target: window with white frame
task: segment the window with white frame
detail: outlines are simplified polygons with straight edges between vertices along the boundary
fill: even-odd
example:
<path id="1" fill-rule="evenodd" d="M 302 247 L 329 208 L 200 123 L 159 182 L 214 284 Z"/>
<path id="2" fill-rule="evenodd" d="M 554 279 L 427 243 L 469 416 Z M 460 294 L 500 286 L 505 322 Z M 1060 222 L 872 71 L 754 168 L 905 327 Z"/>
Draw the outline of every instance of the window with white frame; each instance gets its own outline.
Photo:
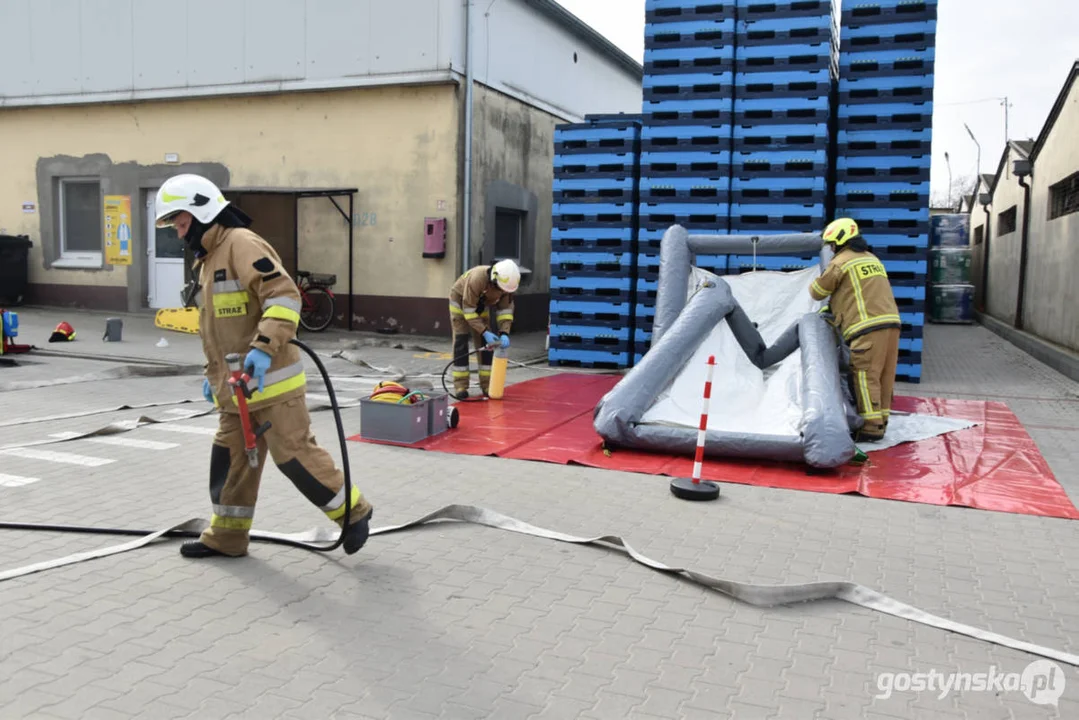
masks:
<path id="1" fill-rule="evenodd" d="M 100 267 L 102 263 L 103 248 L 102 227 L 102 206 L 99 180 L 95 178 L 62 178 L 59 182 L 58 205 L 58 234 L 59 257 L 53 266 L 86 267 Z"/>

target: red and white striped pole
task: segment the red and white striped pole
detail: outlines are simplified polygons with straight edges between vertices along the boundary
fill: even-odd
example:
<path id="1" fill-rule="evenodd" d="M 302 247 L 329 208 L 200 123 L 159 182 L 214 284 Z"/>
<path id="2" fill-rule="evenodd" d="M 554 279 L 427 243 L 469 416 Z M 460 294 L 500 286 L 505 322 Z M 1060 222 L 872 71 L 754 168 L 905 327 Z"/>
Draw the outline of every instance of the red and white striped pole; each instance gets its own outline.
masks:
<path id="1" fill-rule="evenodd" d="M 677 478 L 671 482 L 670 491 L 677 497 L 688 500 L 712 500 L 717 498 L 720 492 L 719 487 L 716 483 L 700 480 L 703 464 L 709 407 L 715 364 L 715 355 L 710 355 L 707 364 L 706 382 L 704 387 L 702 409 L 698 431 L 693 470 L 691 479 Z"/>
<path id="2" fill-rule="evenodd" d="M 707 427 L 707 423 L 713 377 L 715 365 L 715 358 L 713 354 L 708 359 L 706 379 L 704 388 L 703 399 L 692 478 L 694 484 L 699 484 L 702 468 Z"/>

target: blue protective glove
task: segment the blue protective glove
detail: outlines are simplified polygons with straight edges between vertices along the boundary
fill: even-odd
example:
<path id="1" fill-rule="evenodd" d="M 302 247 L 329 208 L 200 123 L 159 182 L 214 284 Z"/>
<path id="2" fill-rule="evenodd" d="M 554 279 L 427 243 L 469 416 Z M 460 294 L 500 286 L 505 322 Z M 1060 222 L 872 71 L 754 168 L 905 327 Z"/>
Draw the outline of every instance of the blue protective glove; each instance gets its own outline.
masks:
<path id="1" fill-rule="evenodd" d="M 500 338 L 501 343 L 501 347 L 504 349 L 510 347 L 510 339 L 507 334 L 503 333 Z"/>
<path id="2" fill-rule="evenodd" d="M 258 392 L 263 390 L 265 375 L 271 364 L 271 356 L 265 352 L 254 347 L 247 355 L 244 361 L 244 371 L 252 377 L 258 380 Z M 248 368 L 252 368 L 249 372 Z"/>
<path id="3" fill-rule="evenodd" d="M 498 337 L 493 333 L 489 331 L 484 331 L 483 337 L 487 345 L 493 345 L 498 343 Z"/>
<path id="4" fill-rule="evenodd" d="M 204 378 L 203 389 L 203 394 L 208 403 L 214 404 L 214 399 L 211 386 L 208 378 Z"/>

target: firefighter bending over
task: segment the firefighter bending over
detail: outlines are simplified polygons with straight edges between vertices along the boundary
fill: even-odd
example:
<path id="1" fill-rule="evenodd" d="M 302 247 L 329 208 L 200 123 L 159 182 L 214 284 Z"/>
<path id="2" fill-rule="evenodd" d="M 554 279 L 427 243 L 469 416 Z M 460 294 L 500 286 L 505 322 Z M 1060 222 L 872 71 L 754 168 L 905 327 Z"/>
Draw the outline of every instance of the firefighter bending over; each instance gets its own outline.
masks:
<path id="1" fill-rule="evenodd" d="M 469 394 L 469 337 L 471 336 L 477 349 L 495 345 L 508 348 L 510 343 L 509 336 L 513 320 L 514 307 L 513 294 L 519 287 L 520 269 L 513 260 L 505 259 L 490 266 L 482 265 L 474 267 L 459 277 L 450 290 L 449 303 L 451 324 L 453 335 L 453 377 L 455 397 L 465 400 Z M 479 383 L 482 394 L 487 395 L 491 372 L 492 350 L 484 350 L 479 355 Z M 492 315 L 499 334 L 490 330 Z"/>
<path id="2" fill-rule="evenodd" d="M 849 347 L 853 389 L 864 425 L 856 439 L 860 441 L 874 441 L 884 437 L 890 413 L 898 354 L 901 322 L 894 296 L 883 264 L 869 249 L 854 219 L 840 218 L 829 224 L 823 233 L 823 242 L 831 244 L 836 254 L 824 273 L 811 284 L 810 293 L 815 300 L 822 300 L 831 296 L 827 310 L 834 316 L 833 324 L 838 328 Z"/>
<path id="3" fill-rule="evenodd" d="M 183 174 L 168 179 L 156 194 L 156 227 L 173 227 L 194 253 L 199 286 L 194 294 L 200 309 L 199 330 L 207 363 L 203 388 L 204 397 L 219 408 L 219 427 L 211 449 L 209 489 L 213 510 L 210 525 L 197 541 L 182 544 L 181 552 L 185 557 L 239 556 L 246 555 L 266 453 L 304 496 L 340 526 L 349 502 L 350 523 L 342 546 L 347 554 L 355 553 L 366 543 L 373 508 L 354 485 L 349 499 L 344 497 L 344 477 L 330 454 L 315 441 L 306 404 L 306 376 L 298 348 L 288 342 L 296 336 L 301 304 L 298 288 L 282 266 L 279 256 L 263 238 L 249 229 L 252 219 L 225 199 L 218 187 L 202 176 Z M 253 428 L 269 420 L 271 427 L 258 438 L 258 468 L 249 466 L 236 400 L 228 382 L 229 372 L 225 359 L 230 352 L 244 356 L 244 369 L 258 386 L 248 403 Z"/>

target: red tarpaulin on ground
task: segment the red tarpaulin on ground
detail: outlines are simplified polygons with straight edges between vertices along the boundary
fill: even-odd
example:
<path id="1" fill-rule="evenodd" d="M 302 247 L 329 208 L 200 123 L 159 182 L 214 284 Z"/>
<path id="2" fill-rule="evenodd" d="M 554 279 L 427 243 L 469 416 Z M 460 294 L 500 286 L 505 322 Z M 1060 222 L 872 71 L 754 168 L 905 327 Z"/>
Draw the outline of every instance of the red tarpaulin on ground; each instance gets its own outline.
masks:
<path id="1" fill-rule="evenodd" d="M 862 494 L 868 497 L 1073 519 L 1079 519 L 1079 512 L 1068 498 L 1032 439 L 1004 403 L 896 396 L 894 410 L 964 419 L 978 423 L 975 427 L 871 453 L 869 464 L 809 473 L 807 466 L 791 463 L 706 459 L 701 479 L 817 492 Z M 691 457 L 618 449 L 605 456 L 601 439 L 592 427 L 592 412 L 599 399 L 618 382 L 620 376 L 562 373 L 509 386 L 502 401 L 459 402 L 460 426 L 407 447 L 458 454 L 489 455 L 515 459 L 578 464 L 599 468 L 656 475 L 690 477 L 693 463 Z M 360 434 L 348 439 L 364 441 Z"/>

